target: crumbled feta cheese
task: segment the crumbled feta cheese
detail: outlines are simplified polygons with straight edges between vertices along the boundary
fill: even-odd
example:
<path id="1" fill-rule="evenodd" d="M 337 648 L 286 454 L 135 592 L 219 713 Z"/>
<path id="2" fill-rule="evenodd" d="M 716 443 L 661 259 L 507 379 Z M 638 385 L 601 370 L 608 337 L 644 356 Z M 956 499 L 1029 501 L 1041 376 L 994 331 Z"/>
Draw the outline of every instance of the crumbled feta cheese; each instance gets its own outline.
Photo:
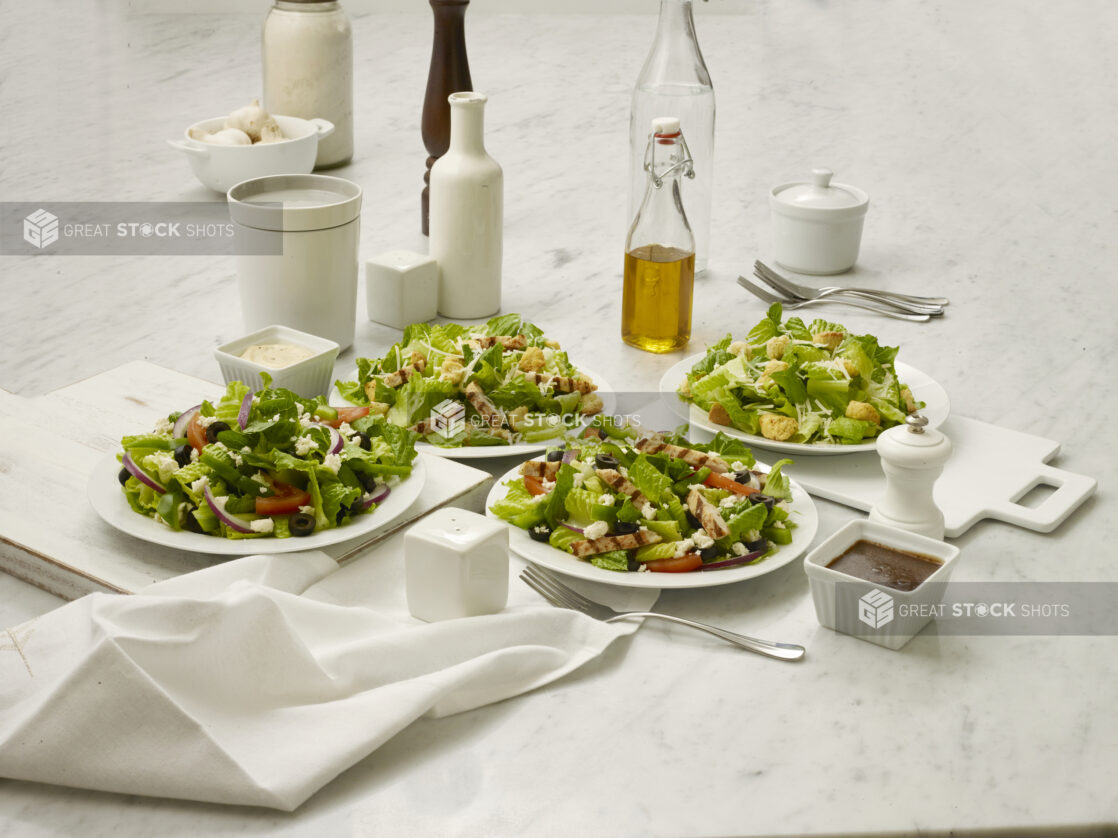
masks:
<path id="1" fill-rule="evenodd" d="M 572 482 L 573 483 L 573 487 L 578 488 L 582 486 L 586 478 L 586 474 L 580 471 L 574 474 Z"/>
<path id="2" fill-rule="evenodd" d="M 699 529 L 693 534 L 692 538 L 695 546 L 700 549 L 704 549 L 714 545 L 714 541 L 703 529 Z"/>
<path id="3" fill-rule="evenodd" d="M 196 462 L 200 456 L 198 450 L 192 447 L 190 455 L 191 462 Z"/>
<path id="4" fill-rule="evenodd" d="M 200 426 L 204 428 L 207 428 L 218 420 L 216 416 L 204 416 L 199 413 L 197 417 L 197 421 Z"/>
<path id="5" fill-rule="evenodd" d="M 651 572 L 647 564 L 641 563 L 639 567 L 637 572 Z"/>
<path id="6" fill-rule="evenodd" d="M 604 521 L 595 521 L 584 529 L 584 537 L 591 540 L 603 537 L 609 532 L 609 525 Z"/>
<path id="7" fill-rule="evenodd" d="M 171 453 L 164 451 L 157 451 L 144 458 L 144 465 L 156 471 L 158 475 L 158 479 L 160 483 L 166 483 L 179 468 L 178 464 Z"/>
<path id="8" fill-rule="evenodd" d="M 738 472 L 743 471 L 747 469 L 746 465 L 739 461 L 734 461 L 731 465 L 731 471 Z"/>
<path id="9" fill-rule="evenodd" d="M 694 546 L 694 541 L 690 538 L 677 542 L 675 542 L 674 547 L 675 548 L 674 557 L 678 558 L 688 554 Z"/>
<path id="10" fill-rule="evenodd" d="M 720 500 L 719 506 L 722 508 L 728 508 L 734 506 L 737 502 L 737 497 L 732 494 Z"/>
<path id="11" fill-rule="evenodd" d="M 400 484 L 402 479 L 399 475 L 391 475 L 386 478 L 384 482 L 389 486 L 394 488 Z"/>
<path id="12" fill-rule="evenodd" d="M 308 435 L 295 439 L 295 449 L 296 455 L 302 457 L 317 449 L 317 444 L 314 439 Z"/>
<path id="13" fill-rule="evenodd" d="M 272 418 L 271 422 L 276 422 L 280 421 L 280 416 L 277 412 Z"/>
<path id="14" fill-rule="evenodd" d="M 252 451 L 251 447 L 246 445 L 241 448 L 241 452 L 244 453 L 251 453 Z"/>
<path id="15" fill-rule="evenodd" d="M 299 418 L 303 417 L 307 412 L 303 405 L 297 402 L 296 404 L 297 416 Z"/>
<path id="16" fill-rule="evenodd" d="M 644 518 L 648 520 L 654 520 L 656 515 L 656 511 L 655 507 L 650 501 L 642 505 L 641 512 Z"/>
<path id="17" fill-rule="evenodd" d="M 781 521 L 775 521 L 772 523 L 772 527 L 777 529 L 781 529 L 785 528 L 785 522 Z M 758 535 L 759 537 L 759 532 Z"/>
<path id="18" fill-rule="evenodd" d="M 267 476 L 264 472 L 256 472 L 250 478 L 254 480 L 265 486 L 270 486 L 271 482 Z"/>
<path id="19" fill-rule="evenodd" d="M 318 426 L 310 417 L 307 413 L 299 416 L 298 423 L 302 428 L 307 429 Z"/>
<path id="20" fill-rule="evenodd" d="M 349 423 L 342 421 L 338 429 L 340 434 L 347 439 L 355 432 Z"/>
<path id="21" fill-rule="evenodd" d="M 254 532 L 261 533 L 270 533 L 274 531 L 274 521 L 270 518 L 261 518 L 250 522 L 250 527 Z"/>
<path id="22" fill-rule="evenodd" d="M 756 529 L 752 529 L 746 533 L 745 541 L 749 542 L 753 542 L 758 540 L 762 537 L 760 531 Z"/>
<path id="23" fill-rule="evenodd" d="M 315 508 L 310 505 L 299 506 L 298 512 L 311 515 L 315 514 Z"/>
<path id="24" fill-rule="evenodd" d="M 555 482 L 545 479 L 541 481 L 541 485 L 545 493 L 549 492 L 555 487 Z"/>
<path id="25" fill-rule="evenodd" d="M 608 493 L 603 493 L 597 500 L 597 504 L 605 506 L 613 506 L 615 502 L 615 499 L 613 495 Z"/>
<path id="26" fill-rule="evenodd" d="M 735 556 L 741 556 L 746 555 L 748 551 L 744 544 L 740 542 L 735 542 L 731 545 L 731 549 Z"/>
<path id="27" fill-rule="evenodd" d="M 165 434 L 169 435 L 173 430 L 173 424 L 165 416 L 157 421 L 154 427 L 153 432 L 161 435 Z"/>
<path id="28" fill-rule="evenodd" d="M 190 484 L 191 491 L 195 493 L 201 494 L 209 483 L 207 475 L 203 475 Z"/>
<path id="29" fill-rule="evenodd" d="M 342 463 L 341 456 L 338 454 L 327 454 L 324 459 L 323 466 L 327 469 L 337 474 Z"/>

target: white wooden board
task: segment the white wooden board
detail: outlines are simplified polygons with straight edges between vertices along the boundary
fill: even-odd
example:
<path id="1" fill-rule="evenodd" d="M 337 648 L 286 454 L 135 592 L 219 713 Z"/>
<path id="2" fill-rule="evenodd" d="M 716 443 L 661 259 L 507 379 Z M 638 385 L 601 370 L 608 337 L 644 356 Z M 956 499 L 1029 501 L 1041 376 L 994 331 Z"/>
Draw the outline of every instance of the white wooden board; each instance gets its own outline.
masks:
<path id="1" fill-rule="evenodd" d="M 141 361 L 133 362 L 38 398 L 28 399 L 0 391 L 0 569 L 56 594 L 70 599 L 94 591 L 133 592 L 152 583 L 212 564 L 223 559 L 149 544 L 115 530 L 98 517 L 86 499 L 86 484 L 90 472 L 106 451 L 114 450 L 123 434 L 149 431 L 157 418 L 175 408 L 184 408 L 223 393 L 224 387 Z M 454 501 L 461 505 L 476 506 L 474 494 L 482 496 L 492 476 L 485 472 L 450 460 L 430 457 L 425 460 L 429 475 L 420 496 L 404 515 L 374 535 L 385 539 L 434 509 Z M 354 545 L 345 543 L 326 548 L 327 553 L 338 558 Z"/>

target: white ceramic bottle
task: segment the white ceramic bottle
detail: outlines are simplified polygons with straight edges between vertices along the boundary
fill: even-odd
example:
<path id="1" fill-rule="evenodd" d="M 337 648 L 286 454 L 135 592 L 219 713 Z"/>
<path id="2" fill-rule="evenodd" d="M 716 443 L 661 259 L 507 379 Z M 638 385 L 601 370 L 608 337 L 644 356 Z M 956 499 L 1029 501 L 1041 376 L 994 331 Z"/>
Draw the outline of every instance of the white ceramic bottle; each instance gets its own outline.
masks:
<path id="1" fill-rule="evenodd" d="M 941 474 L 952 450 L 951 440 L 937 430 L 924 431 L 928 419 L 918 414 L 907 416 L 905 425 L 898 425 L 883 432 L 878 439 L 877 447 L 886 481 L 885 493 L 869 512 L 870 520 L 942 540 L 945 532 L 944 515 L 934 501 L 933 492 L 935 482 Z"/>
<path id="2" fill-rule="evenodd" d="M 276 0 L 264 23 L 262 39 L 264 106 L 269 113 L 310 119 L 323 118 L 335 124 L 334 134 L 319 143 L 315 169 L 344 165 L 352 158 L 354 145 L 353 116 L 353 60 L 352 31 L 347 15 L 338 3 L 331 0 Z"/>
<path id="3" fill-rule="evenodd" d="M 484 108 L 488 97 L 477 92 L 456 92 L 448 97 L 451 108 L 451 134 L 449 150 L 432 166 L 430 182 L 430 255 L 436 259 L 439 269 L 439 313 L 445 317 L 473 319 L 491 316 L 500 309 L 503 229 L 503 173 L 500 165 L 487 154 L 484 144 Z"/>

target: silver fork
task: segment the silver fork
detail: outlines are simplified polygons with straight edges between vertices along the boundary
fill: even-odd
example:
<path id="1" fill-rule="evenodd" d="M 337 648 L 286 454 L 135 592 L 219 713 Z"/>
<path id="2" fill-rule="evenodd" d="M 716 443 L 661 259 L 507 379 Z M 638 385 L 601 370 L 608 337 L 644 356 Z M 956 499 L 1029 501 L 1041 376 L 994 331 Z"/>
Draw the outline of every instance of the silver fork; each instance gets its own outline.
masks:
<path id="1" fill-rule="evenodd" d="M 863 309 L 894 318 L 916 322 L 927 322 L 931 317 L 927 314 L 905 313 L 899 309 L 883 303 L 879 305 L 868 301 L 861 301 L 848 297 L 830 297 L 822 299 L 810 299 L 806 300 L 777 296 L 761 288 L 743 276 L 738 276 L 738 284 L 756 296 L 769 303 L 781 303 L 784 309 L 791 310 L 807 306 L 822 304 L 840 304 Z"/>
<path id="2" fill-rule="evenodd" d="M 755 276 L 782 294 L 803 299 L 819 299 L 827 296 L 840 295 L 850 295 L 912 308 L 918 313 L 942 314 L 942 307 L 949 304 L 949 299 L 942 297 L 925 297 L 875 289 L 853 287 L 823 286 L 817 289 L 793 281 L 770 268 L 762 262 L 756 261 L 754 267 Z"/>
<path id="3" fill-rule="evenodd" d="M 520 575 L 521 580 L 538 593 L 553 606 L 574 610 L 608 623 L 631 617 L 643 617 L 660 619 L 692 627 L 721 638 L 746 650 L 781 660 L 794 661 L 802 659 L 806 650 L 802 646 L 758 639 L 738 634 L 709 625 L 657 612 L 639 611 L 619 612 L 609 607 L 589 600 L 558 579 L 555 575 L 530 563 Z"/>

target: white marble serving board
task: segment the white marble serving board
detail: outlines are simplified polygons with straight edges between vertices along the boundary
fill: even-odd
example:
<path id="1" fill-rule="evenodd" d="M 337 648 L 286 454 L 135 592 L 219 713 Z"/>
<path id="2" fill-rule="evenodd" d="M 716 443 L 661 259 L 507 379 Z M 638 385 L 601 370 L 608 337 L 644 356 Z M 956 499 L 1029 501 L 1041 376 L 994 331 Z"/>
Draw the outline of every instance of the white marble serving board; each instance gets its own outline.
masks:
<path id="1" fill-rule="evenodd" d="M 71 599 L 93 591 L 133 592 L 149 584 L 223 560 L 219 557 L 186 552 L 143 542 L 110 527 L 98 517 L 86 499 L 86 481 L 95 464 L 127 434 L 149 431 L 157 418 L 176 406 L 186 407 L 221 394 L 223 386 L 142 361 L 129 363 L 38 398 L 23 398 L 0 390 L 0 569 L 60 596 Z M 371 537 L 386 538 L 429 512 L 452 501 L 470 507 L 476 489 L 482 498 L 491 476 L 485 472 L 444 458 L 426 457 L 427 479 L 417 501 L 405 514 Z M 341 556 L 355 545 L 344 543 L 325 549 L 329 555 Z"/>
<path id="2" fill-rule="evenodd" d="M 1058 442 L 963 417 L 952 416 L 939 429 L 953 442 L 952 454 L 934 489 L 934 499 L 944 514 L 946 536 L 958 537 L 982 519 L 990 518 L 1039 532 L 1051 532 L 1096 490 L 1097 480 L 1046 464 L 1061 449 Z M 867 511 L 884 495 L 885 481 L 877 452 L 828 457 L 801 457 L 785 471 L 812 494 Z M 1054 490 L 1035 506 L 1020 503 L 1037 486 Z"/>

